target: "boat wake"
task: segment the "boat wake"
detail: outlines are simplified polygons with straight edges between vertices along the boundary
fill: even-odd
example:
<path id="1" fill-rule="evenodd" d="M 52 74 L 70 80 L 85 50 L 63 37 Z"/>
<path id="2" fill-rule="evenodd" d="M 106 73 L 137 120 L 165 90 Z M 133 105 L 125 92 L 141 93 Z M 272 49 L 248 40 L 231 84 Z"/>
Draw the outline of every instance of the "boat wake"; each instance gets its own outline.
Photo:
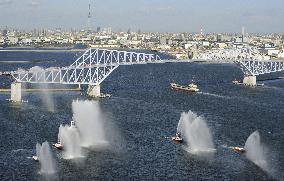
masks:
<path id="1" fill-rule="evenodd" d="M 8 61 L 0 61 L 0 63 L 30 63 L 32 61 L 10 61 L 6 60 Z"/>
<path id="2" fill-rule="evenodd" d="M 186 146 L 183 146 L 183 149 L 189 153 L 195 155 L 203 154 L 214 153 L 216 152 L 216 149 L 214 148 L 200 149 L 193 149 Z"/>
<path id="3" fill-rule="evenodd" d="M 13 153 L 22 152 L 28 151 L 30 150 L 24 149 L 15 149 L 17 150 L 12 150 Z"/>
<path id="4" fill-rule="evenodd" d="M 214 97 L 219 98 L 227 99 L 231 99 L 232 98 L 228 96 L 224 96 L 216 94 L 204 92 L 197 92 L 197 94 L 200 94 Z"/>

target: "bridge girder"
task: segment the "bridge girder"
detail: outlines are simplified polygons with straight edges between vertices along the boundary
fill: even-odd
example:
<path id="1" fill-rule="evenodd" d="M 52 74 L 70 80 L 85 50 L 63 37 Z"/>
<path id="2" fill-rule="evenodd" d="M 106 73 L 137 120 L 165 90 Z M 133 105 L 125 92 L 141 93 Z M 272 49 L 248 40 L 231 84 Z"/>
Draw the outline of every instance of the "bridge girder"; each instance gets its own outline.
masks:
<path id="1" fill-rule="evenodd" d="M 46 69 L 38 68 L 33 68 L 27 71 L 25 70 L 21 70 L 10 72 L 10 74 L 15 78 L 17 82 L 38 83 L 49 83 L 72 84 L 78 84 L 99 85 L 120 65 L 146 64 L 149 63 L 163 63 L 168 62 L 167 60 L 162 60 L 158 55 L 142 53 L 123 51 L 103 49 L 89 49 L 73 63 L 69 66 L 65 67 L 51 67 Z M 174 61 L 169 59 L 169 63 Z"/>
<path id="2" fill-rule="evenodd" d="M 282 61 L 266 61 L 248 60 L 238 60 L 240 61 L 235 61 L 235 62 L 242 70 L 245 75 L 258 75 L 270 73 L 275 72 L 283 71 L 284 69 L 284 62 Z"/>
<path id="3" fill-rule="evenodd" d="M 252 47 L 247 47 L 249 48 L 238 48 L 215 50 L 211 50 L 199 55 L 199 58 L 207 60 L 220 60 L 226 62 L 232 63 L 233 62 L 237 64 L 241 69 L 245 75 L 246 76 L 253 75 L 251 76 L 270 73 L 274 72 L 283 71 L 284 69 L 284 61 L 274 61 L 270 60 L 267 56 L 261 54 L 256 48 Z"/>

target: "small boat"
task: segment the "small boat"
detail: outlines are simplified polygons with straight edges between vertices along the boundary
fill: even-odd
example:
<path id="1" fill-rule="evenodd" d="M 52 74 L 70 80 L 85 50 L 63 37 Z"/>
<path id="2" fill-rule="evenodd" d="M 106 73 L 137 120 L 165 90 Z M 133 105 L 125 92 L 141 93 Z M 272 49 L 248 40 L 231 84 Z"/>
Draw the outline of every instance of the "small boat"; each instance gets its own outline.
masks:
<path id="1" fill-rule="evenodd" d="M 59 150 L 63 150 L 63 145 L 59 142 L 52 145 Z"/>
<path id="2" fill-rule="evenodd" d="M 72 128 L 76 128 L 75 121 L 71 121 L 70 126 Z"/>
<path id="3" fill-rule="evenodd" d="M 174 141 L 178 143 L 183 143 L 183 140 L 180 133 L 176 133 L 176 135 L 171 137 L 172 141 Z"/>
<path id="4" fill-rule="evenodd" d="M 240 147 L 233 147 L 233 150 L 236 152 L 241 153 L 245 153 L 245 149 Z"/>
<path id="5" fill-rule="evenodd" d="M 39 161 L 39 157 L 37 156 L 32 156 L 32 159 L 35 161 Z"/>
<path id="6" fill-rule="evenodd" d="M 235 80 L 231 82 L 234 84 L 238 84 L 236 85 L 241 84 L 242 84 L 239 80 Z"/>
<path id="7" fill-rule="evenodd" d="M 196 84 L 192 83 L 188 84 L 190 85 L 184 86 L 180 85 L 176 83 L 170 83 L 171 89 L 178 91 L 194 92 L 198 92 L 199 90 Z"/>
<path id="8" fill-rule="evenodd" d="M 53 144 L 52 145 L 59 150 L 63 150 L 63 145 L 61 143 L 60 136 L 58 136 L 58 140 L 57 143 Z"/>

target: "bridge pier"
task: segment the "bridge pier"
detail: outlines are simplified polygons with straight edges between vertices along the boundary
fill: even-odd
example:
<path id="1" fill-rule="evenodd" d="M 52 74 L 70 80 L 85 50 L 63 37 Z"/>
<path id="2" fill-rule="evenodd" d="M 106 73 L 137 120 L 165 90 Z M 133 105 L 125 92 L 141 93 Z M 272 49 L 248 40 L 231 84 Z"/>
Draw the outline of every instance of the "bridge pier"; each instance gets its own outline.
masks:
<path id="1" fill-rule="evenodd" d="M 100 85 L 89 85 L 88 87 L 87 94 L 91 97 L 100 97 L 101 95 L 100 89 Z"/>
<path id="2" fill-rule="evenodd" d="M 254 75 L 245 75 L 245 76 L 243 80 L 243 84 L 250 86 L 256 86 L 257 85 L 256 82 L 256 76 Z"/>
<path id="3" fill-rule="evenodd" d="M 20 102 L 22 101 L 21 94 L 22 90 L 21 92 L 21 83 L 17 82 L 13 82 L 11 85 L 11 101 L 14 102 Z"/>

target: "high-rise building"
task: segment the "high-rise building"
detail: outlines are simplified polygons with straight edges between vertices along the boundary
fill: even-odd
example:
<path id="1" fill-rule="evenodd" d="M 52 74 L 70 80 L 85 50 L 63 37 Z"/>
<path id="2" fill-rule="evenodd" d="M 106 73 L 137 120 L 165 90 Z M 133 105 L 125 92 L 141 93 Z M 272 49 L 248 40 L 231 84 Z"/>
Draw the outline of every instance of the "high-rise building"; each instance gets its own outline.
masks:
<path id="1" fill-rule="evenodd" d="M 222 36 L 223 35 L 219 34 L 217 36 L 217 42 L 221 42 L 222 40 Z"/>
<path id="2" fill-rule="evenodd" d="M 242 27 L 242 35 L 241 39 L 242 37 L 242 42 L 244 42 L 245 36 L 245 27 Z"/>
<path id="3" fill-rule="evenodd" d="M 107 30 L 107 34 L 112 34 L 112 30 L 111 27 L 108 27 Z"/>
<path id="4" fill-rule="evenodd" d="M 89 7 L 88 20 L 88 28 L 87 26 L 88 32 L 91 32 L 91 6 L 89 3 Z"/>
<path id="5" fill-rule="evenodd" d="M 97 32 L 100 32 L 101 31 L 101 27 L 97 27 Z"/>

